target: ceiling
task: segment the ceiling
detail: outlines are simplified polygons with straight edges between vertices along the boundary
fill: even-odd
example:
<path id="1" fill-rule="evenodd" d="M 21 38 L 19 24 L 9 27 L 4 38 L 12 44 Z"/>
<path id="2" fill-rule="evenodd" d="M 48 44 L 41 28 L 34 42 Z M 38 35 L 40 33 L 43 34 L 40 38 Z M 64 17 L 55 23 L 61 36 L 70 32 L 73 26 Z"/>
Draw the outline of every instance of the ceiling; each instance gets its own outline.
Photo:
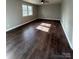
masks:
<path id="1" fill-rule="evenodd" d="M 22 0 L 26 2 L 27 2 L 38 5 L 42 5 L 42 4 L 41 0 Z M 43 4 L 56 4 L 61 3 L 62 0 L 44 0 L 47 1 Z"/>

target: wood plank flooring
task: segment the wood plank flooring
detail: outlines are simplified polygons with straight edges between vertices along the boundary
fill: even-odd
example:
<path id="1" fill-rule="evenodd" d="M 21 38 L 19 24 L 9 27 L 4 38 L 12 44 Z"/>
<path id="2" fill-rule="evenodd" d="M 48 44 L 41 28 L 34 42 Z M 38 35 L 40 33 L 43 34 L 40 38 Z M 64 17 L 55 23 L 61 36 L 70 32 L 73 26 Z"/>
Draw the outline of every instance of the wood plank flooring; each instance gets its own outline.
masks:
<path id="1" fill-rule="evenodd" d="M 6 54 L 6 59 L 73 59 L 73 52 L 69 46 L 69 45 L 66 38 L 61 25 L 59 21 L 43 20 L 36 20 L 30 23 L 25 25 L 13 30 L 6 33 L 6 53 L 7 55 Z M 51 26 L 49 32 L 45 32 L 37 29 L 35 28 L 41 24 L 42 23 L 46 23 L 51 24 Z"/>

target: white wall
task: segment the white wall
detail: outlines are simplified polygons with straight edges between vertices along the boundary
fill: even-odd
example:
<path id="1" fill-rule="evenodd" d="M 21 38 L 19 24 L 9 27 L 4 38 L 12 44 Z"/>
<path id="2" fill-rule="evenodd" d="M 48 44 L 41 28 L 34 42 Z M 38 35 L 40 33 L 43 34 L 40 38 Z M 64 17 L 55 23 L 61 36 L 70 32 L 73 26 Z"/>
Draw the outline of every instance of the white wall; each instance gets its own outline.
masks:
<path id="1" fill-rule="evenodd" d="M 32 4 L 26 3 L 20 0 L 6 0 L 6 31 L 7 31 L 16 27 L 18 27 L 18 26 L 23 24 L 29 21 L 34 20 L 37 18 L 37 6 L 36 6 Z M 23 17 L 22 16 L 22 4 L 28 4 L 33 6 L 33 16 Z"/>
<path id="2" fill-rule="evenodd" d="M 56 20 L 60 20 L 61 18 L 61 4 L 54 4 L 50 5 L 42 5 L 38 7 L 38 14 L 39 18 L 45 19 Z"/>
<path id="3" fill-rule="evenodd" d="M 73 45 L 72 40 L 73 42 L 72 38 L 73 40 L 72 36 L 73 32 L 72 34 L 73 30 L 73 0 L 63 0 L 62 5 L 62 16 L 61 23 L 67 38 L 70 45 L 73 50 Z"/>

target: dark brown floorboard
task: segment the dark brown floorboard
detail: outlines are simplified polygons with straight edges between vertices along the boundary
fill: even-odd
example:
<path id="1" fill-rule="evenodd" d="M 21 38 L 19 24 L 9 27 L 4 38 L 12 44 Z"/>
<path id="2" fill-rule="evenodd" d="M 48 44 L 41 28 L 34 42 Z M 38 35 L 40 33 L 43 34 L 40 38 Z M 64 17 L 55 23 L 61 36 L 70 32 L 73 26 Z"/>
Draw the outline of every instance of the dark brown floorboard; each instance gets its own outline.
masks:
<path id="1" fill-rule="evenodd" d="M 72 48 L 70 48 L 64 33 L 61 25 L 59 21 L 55 21 L 41 20 L 38 20 L 34 21 L 30 23 L 25 25 L 13 30 L 6 33 L 6 51 L 7 57 L 5 58 L 10 59 L 73 59 L 72 56 L 73 58 L 73 53 L 71 49 Z M 45 32 L 35 29 L 40 23 L 48 23 L 52 25 L 50 28 L 49 32 Z"/>

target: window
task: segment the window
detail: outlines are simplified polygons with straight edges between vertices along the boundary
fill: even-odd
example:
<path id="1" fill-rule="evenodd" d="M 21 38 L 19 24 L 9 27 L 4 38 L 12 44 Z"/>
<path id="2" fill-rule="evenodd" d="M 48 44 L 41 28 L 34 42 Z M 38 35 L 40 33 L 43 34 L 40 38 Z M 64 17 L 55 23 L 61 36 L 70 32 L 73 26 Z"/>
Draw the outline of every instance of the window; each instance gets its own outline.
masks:
<path id="1" fill-rule="evenodd" d="M 24 5 L 23 3 L 22 8 L 22 16 L 28 16 L 33 15 L 33 10 L 32 6 L 28 5 Z"/>
<path id="2" fill-rule="evenodd" d="M 22 5 L 22 14 L 23 16 L 27 16 L 28 15 L 27 10 L 27 5 Z"/>
<path id="3" fill-rule="evenodd" d="M 28 6 L 28 15 L 32 15 L 32 6 Z"/>

